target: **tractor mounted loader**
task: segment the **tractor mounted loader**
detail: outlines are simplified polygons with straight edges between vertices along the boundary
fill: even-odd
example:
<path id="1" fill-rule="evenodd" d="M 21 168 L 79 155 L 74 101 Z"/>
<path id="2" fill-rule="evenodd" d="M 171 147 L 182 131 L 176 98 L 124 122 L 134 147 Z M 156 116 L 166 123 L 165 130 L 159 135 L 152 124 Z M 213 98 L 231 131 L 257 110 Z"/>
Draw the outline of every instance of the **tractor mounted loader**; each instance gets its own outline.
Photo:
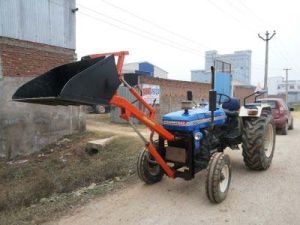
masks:
<path id="1" fill-rule="evenodd" d="M 51 105 L 111 105 L 119 107 L 121 111 L 120 117 L 128 122 L 145 143 L 144 149 L 140 152 L 137 163 L 137 171 L 139 178 L 147 184 L 153 184 L 160 181 L 164 175 L 173 178 L 193 179 L 199 171 L 206 170 L 206 193 L 210 201 L 214 203 L 220 203 L 226 198 L 231 180 L 231 170 L 230 157 L 224 153 L 225 148 L 238 149 L 241 144 L 244 161 L 247 167 L 254 170 L 265 170 L 269 168 L 274 153 L 275 143 L 275 131 L 270 106 L 262 103 L 245 104 L 241 107 L 238 99 L 219 93 L 214 90 L 215 79 L 213 66 L 211 88 L 209 92 L 209 104 L 204 107 L 199 107 L 194 104 L 192 92 L 187 91 L 187 100 L 182 102 L 182 110 L 175 112 L 171 112 L 163 116 L 162 125 L 156 121 L 156 109 L 147 103 L 135 88 L 129 85 L 124 79 L 122 72 L 124 59 L 128 52 L 119 52 L 90 55 L 82 58 L 80 61 L 67 64 L 57 67 L 39 76 L 20 87 L 12 97 L 14 101 Z M 127 87 L 132 95 L 143 105 L 147 112 L 142 111 L 127 100 L 117 94 L 117 90 L 120 85 Z M 131 122 L 131 117 L 136 118 L 150 129 L 151 133 L 149 139 L 145 138 Z M 255 95 L 262 94 L 256 91 Z"/>

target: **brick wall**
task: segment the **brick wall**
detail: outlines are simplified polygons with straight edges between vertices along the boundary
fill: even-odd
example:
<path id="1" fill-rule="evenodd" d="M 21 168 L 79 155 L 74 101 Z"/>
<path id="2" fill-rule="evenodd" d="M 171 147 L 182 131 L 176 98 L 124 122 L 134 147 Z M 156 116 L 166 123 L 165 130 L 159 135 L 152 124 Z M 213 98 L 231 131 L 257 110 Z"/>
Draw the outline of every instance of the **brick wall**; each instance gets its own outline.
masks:
<path id="1" fill-rule="evenodd" d="M 0 56 L 2 63 L 2 72 L 3 76 L 35 76 L 43 73 L 59 65 L 71 62 L 75 60 L 75 50 L 58 47 L 37 43 L 27 41 L 23 41 L 4 37 L 0 37 Z"/>
<path id="2" fill-rule="evenodd" d="M 210 84 L 204 83 L 193 82 L 185 81 L 172 80 L 168 79 L 152 78 L 144 76 L 140 76 L 140 83 L 160 85 L 160 103 L 157 109 L 157 117 L 160 122 L 163 115 L 169 112 L 176 111 L 181 109 L 181 101 L 186 100 L 187 92 L 189 90 L 193 92 L 193 97 L 194 101 L 199 102 L 203 99 L 208 100 L 208 96 L 210 88 Z"/>
<path id="3" fill-rule="evenodd" d="M 19 155 L 26 155 L 39 150 L 46 145 L 56 141 L 64 135 L 71 134 L 85 129 L 85 115 L 81 107 L 71 106 L 48 106 L 15 102 L 11 100 L 11 98 L 16 89 L 36 76 L 41 74 L 59 65 L 74 61 L 76 55 L 74 49 L 68 49 L 31 42 L 0 37 L 0 157 L 13 158 Z"/>
<path id="4" fill-rule="evenodd" d="M 255 87 L 254 86 L 246 85 L 248 86 L 242 85 L 237 85 L 233 86 L 233 96 L 239 98 L 242 106 L 243 102 L 243 101 L 245 97 L 251 94 L 255 91 Z M 247 99 L 247 102 L 253 102 L 254 100 L 254 96 Z"/>
<path id="5" fill-rule="evenodd" d="M 151 84 L 160 86 L 160 104 L 157 106 L 155 106 L 157 110 L 157 118 L 160 123 L 163 115 L 169 112 L 176 111 L 181 109 L 181 101 L 186 100 L 187 91 L 192 91 L 194 101 L 198 103 L 203 99 L 208 101 L 209 90 L 211 89 L 210 84 L 204 83 L 184 81 L 175 80 L 167 79 L 154 78 L 145 76 L 140 76 L 140 84 Z M 251 94 L 255 91 L 255 86 L 246 85 L 237 85 L 233 87 L 233 96 L 238 97 L 243 105 L 243 98 Z M 120 112 L 116 109 L 112 109 L 112 121 L 115 122 L 120 123 L 124 122 L 119 118 Z M 123 93 L 119 93 L 131 101 L 134 101 L 134 99 L 130 98 L 131 94 L 127 91 L 127 92 L 122 89 Z M 254 96 L 248 100 L 249 102 L 254 101 Z M 139 105 L 136 106 L 139 107 Z"/>

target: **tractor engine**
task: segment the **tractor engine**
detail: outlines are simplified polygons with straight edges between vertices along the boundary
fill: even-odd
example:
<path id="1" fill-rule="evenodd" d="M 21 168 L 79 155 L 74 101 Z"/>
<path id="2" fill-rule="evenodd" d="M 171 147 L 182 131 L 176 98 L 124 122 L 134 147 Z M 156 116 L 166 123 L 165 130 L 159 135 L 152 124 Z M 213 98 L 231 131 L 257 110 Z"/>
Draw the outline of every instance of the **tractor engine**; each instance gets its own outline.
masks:
<path id="1" fill-rule="evenodd" d="M 222 108 L 217 107 L 214 113 L 214 118 L 212 122 L 211 112 L 207 106 L 201 108 L 197 107 L 193 107 L 194 103 L 190 100 L 182 102 L 182 109 L 183 110 L 169 113 L 163 116 L 163 127 L 176 136 L 174 141 L 169 141 L 167 147 L 164 146 L 163 152 L 165 153 L 165 158 L 170 162 L 172 162 L 179 166 L 183 164 L 193 164 L 196 170 L 197 168 L 201 169 L 206 168 L 211 152 L 222 146 L 221 145 L 221 139 L 224 134 L 224 129 L 218 129 L 218 127 L 224 125 L 226 120 L 226 115 Z M 209 127 L 214 127 L 214 131 L 212 133 Z"/>

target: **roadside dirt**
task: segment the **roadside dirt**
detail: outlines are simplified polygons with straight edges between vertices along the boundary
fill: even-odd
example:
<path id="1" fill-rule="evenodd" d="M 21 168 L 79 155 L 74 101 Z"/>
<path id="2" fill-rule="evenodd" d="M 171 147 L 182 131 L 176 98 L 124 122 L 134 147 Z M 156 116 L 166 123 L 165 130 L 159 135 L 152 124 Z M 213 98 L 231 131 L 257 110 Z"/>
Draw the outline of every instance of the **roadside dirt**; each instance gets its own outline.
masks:
<path id="1" fill-rule="evenodd" d="M 185 181 L 181 179 L 172 180 L 165 177 L 160 183 L 150 186 L 144 184 L 140 182 L 130 185 L 126 188 L 111 195 L 107 195 L 98 199 L 94 200 L 90 203 L 78 209 L 71 215 L 66 216 L 60 220 L 52 222 L 51 224 L 77 225 L 86 224 L 141 224 L 145 225 L 170 224 L 250 224 L 288 224 L 295 225 L 300 223 L 300 216 L 299 212 L 300 206 L 300 169 L 299 165 L 300 155 L 298 140 L 300 135 L 300 113 L 295 113 L 295 130 L 289 131 L 287 136 L 277 135 L 276 148 L 272 166 L 266 171 L 261 172 L 257 171 L 251 171 L 245 168 L 241 154 L 241 151 L 227 151 L 231 158 L 233 171 L 230 190 L 227 199 L 222 203 L 218 205 L 211 204 L 206 197 L 204 185 L 204 172 L 199 173 L 193 181 Z"/>
<path id="2" fill-rule="evenodd" d="M 91 154 L 86 152 L 85 148 L 87 141 L 97 139 L 110 137 L 115 134 L 108 132 L 87 131 L 82 133 L 66 136 L 57 142 L 45 147 L 40 152 L 11 161 L 0 160 L 0 225 L 40 224 L 63 215 L 76 206 L 81 205 L 87 202 L 91 199 L 113 190 L 121 185 L 123 180 L 129 179 L 135 172 L 135 168 L 136 158 L 139 150 L 144 145 L 138 137 L 119 135 L 100 152 Z"/>
<path id="3" fill-rule="evenodd" d="M 110 123 L 110 115 L 108 114 L 89 114 L 86 121 L 87 123 L 87 130 L 94 131 L 107 132 L 112 133 L 118 135 L 137 136 L 137 135 L 131 127 L 126 124 L 116 124 Z M 149 135 L 149 131 L 145 126 L 141 125 L 137 125 L 137 127 L 142 134 L 146 136 L 147 135 Z"/>

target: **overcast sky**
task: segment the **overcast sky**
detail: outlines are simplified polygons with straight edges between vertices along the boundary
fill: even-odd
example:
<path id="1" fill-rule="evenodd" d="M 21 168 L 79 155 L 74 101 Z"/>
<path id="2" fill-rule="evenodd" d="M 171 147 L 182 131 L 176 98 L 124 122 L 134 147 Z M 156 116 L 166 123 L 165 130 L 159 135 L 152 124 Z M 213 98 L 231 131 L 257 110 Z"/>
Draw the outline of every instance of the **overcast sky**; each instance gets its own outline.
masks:
<path id="1" fill-rule="evenodd" d="M 267 29 L 271 34 L 275 29 L 277 33 L 270 42 L 269 65 L 269 76 L 284 76 L 283 68 L 287 67 L 292 68 L 290 72 L 290 79 L 300 79 L 300 2 L 296 0 L 187 0 L 153 0 L 149 1 L 137 0 L 77 0 L 77 6 L 79 10 L 77 14 L 77 52 L 79 57 L 86 54 L 126 50 L 131 54 L 126 58 L 126 62 L 147 61 L 167 70 L 171 79 L 190 80 L 190 69 L 204 69 L 204 51 L 215 49 L 222 54 L 240 50 L 252 50 L 252 85 L 263 84 L 265 47 L 265 42 L 258 38 L 257 33 L 264 35 Z"/>

